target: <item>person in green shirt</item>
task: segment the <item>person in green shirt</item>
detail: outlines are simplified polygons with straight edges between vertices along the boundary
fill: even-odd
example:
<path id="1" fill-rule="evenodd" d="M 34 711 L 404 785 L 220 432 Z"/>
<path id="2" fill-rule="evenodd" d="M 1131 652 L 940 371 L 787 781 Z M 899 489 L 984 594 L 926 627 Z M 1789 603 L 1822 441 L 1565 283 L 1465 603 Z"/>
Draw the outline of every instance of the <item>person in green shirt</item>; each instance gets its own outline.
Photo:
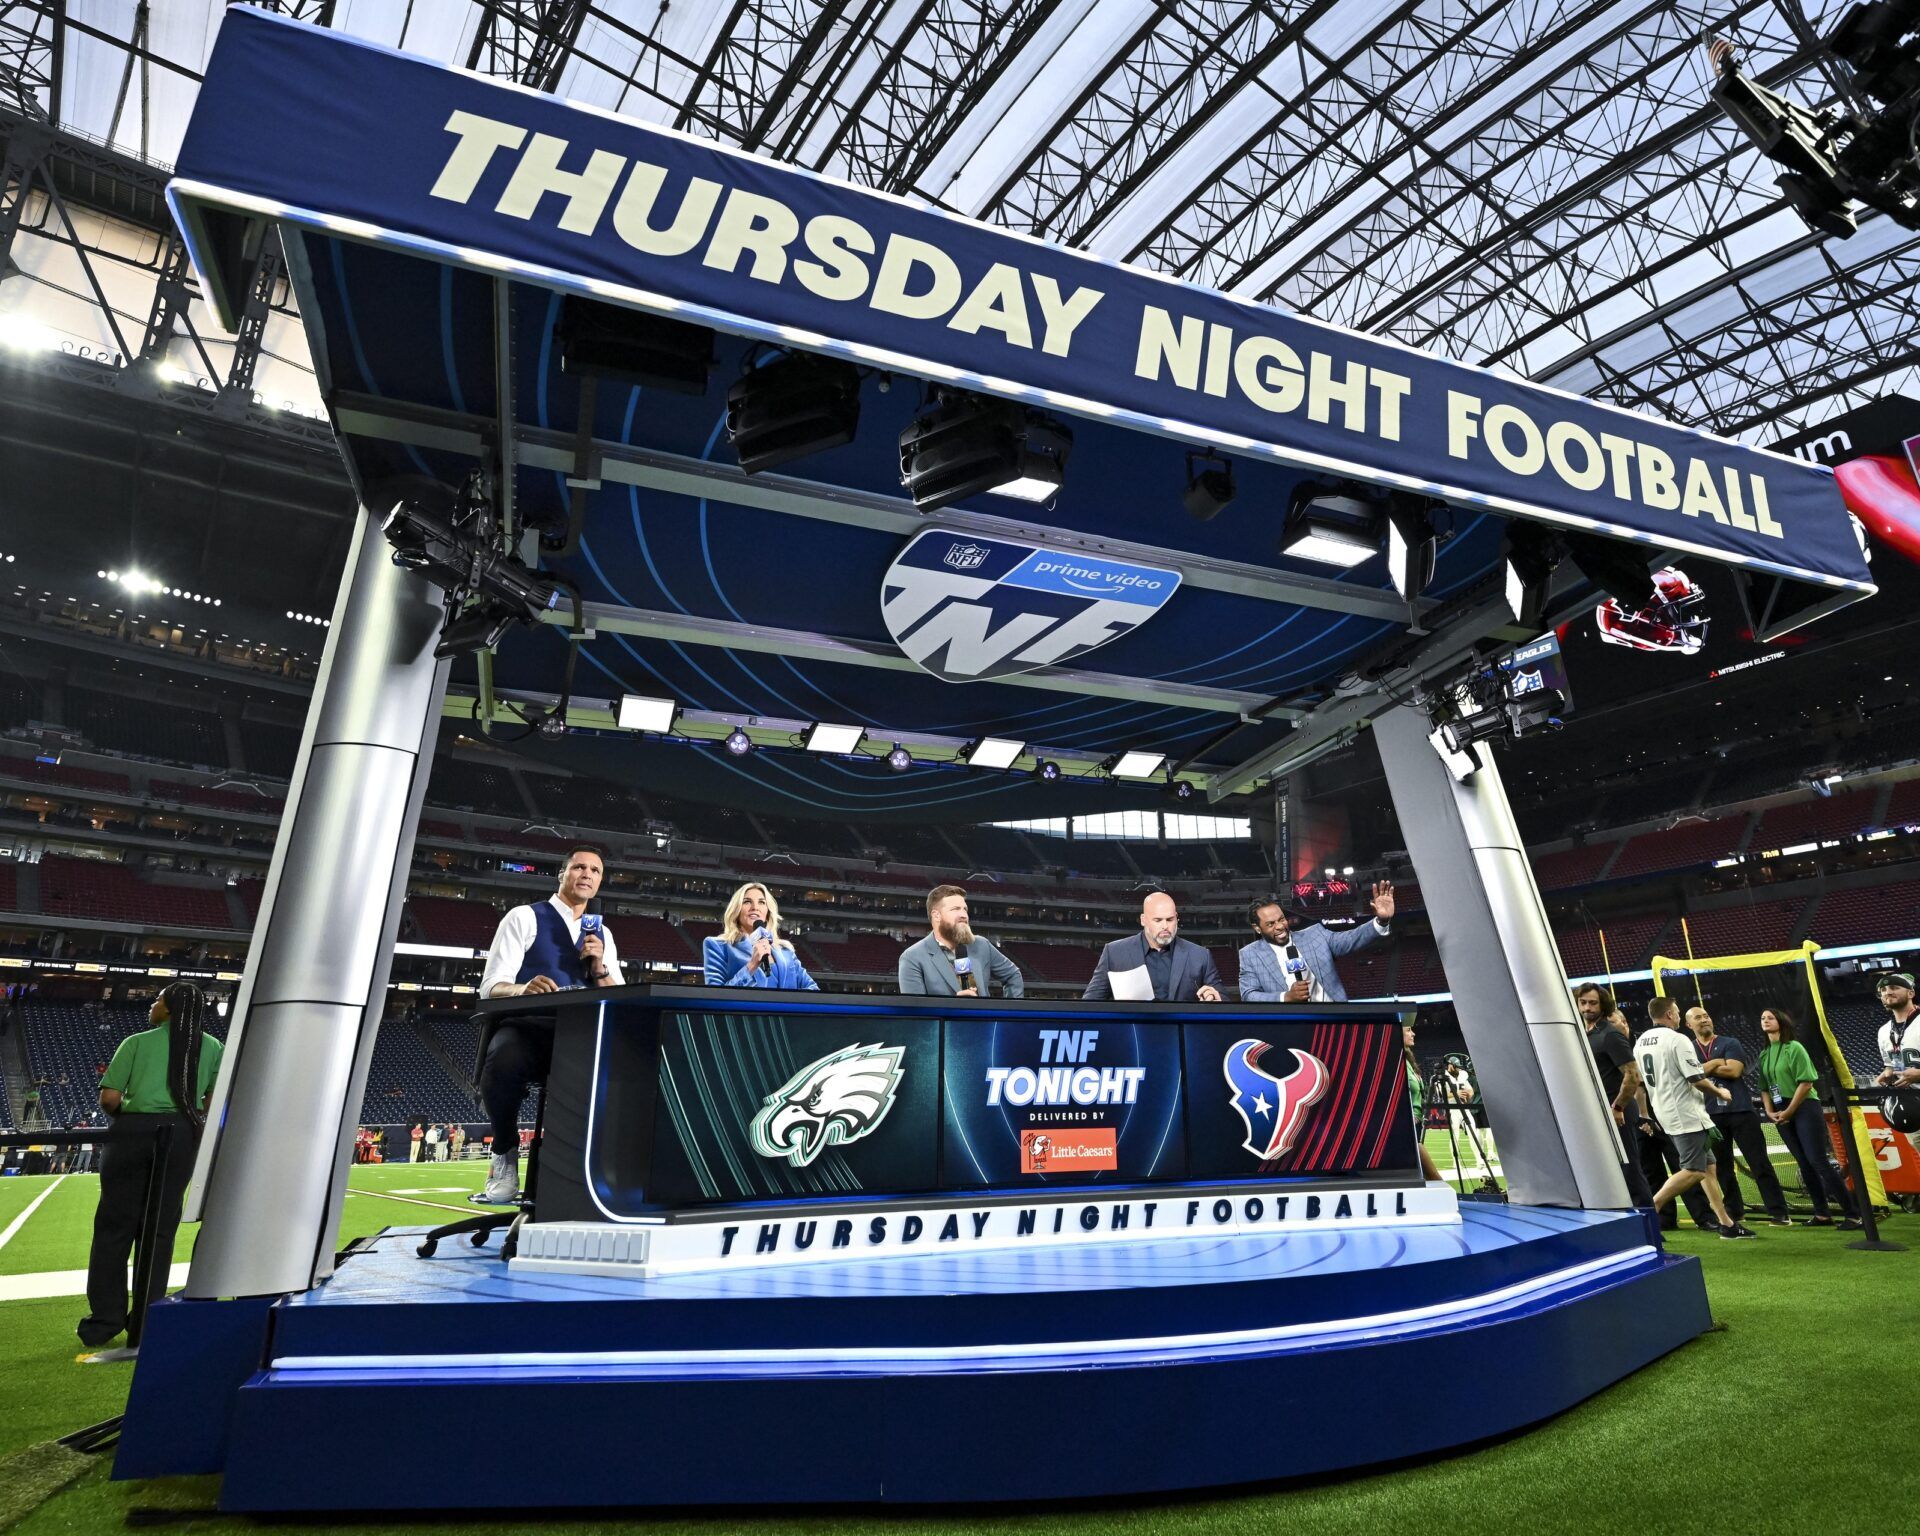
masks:
<path id="1" fill-rule="evenodd" d="M 223 1045 L 202 1027 L 207 1011 L 204 995 L 193 983 L 181 982 L 168 986 L 155 1001 L 149 1015 L 150 1028 L 125 1038 L 116 1050 L 100 1083 L 99 1102 L 112 1121 L 100 1176 L 100 1190 L 88 1267 L 88 1315 L 76 1326 L 79 1339 L 90 1349 L 99 1349 L 125 1330 L 130 1351 L 137 1350 L 145 1306 L 131 1303 L 128 1264 L 139 1236 L 150 1180 L 158 1173 L 160 1209 L 146 1301 L 157 1299 L 166 1289 L 182 1206 Z M 164 1125 L 173 1131 L 165 1163 L 156 1170 L 157 1130 Z"/>
<path id="2" fill-rule="evenodd" d="M 1425 1144 L 1425 1085 L 1414 1049 L 1415 1041 L 1415 1027 L 1410 1023 L 1403 1025 L 1402 1035 L 1411 1112 L 1414 1125 L 1414 1139 L 1424 1178 L 1431 1182 L 1439 1182 L 1442 1176 Z"/>
<path id="3" fill-rule="evenodd" d="M 1793 1017 L 1785 1009 L 1771 1008 L 1761 1012 L 1761 1025 L 1768 1042 L 1759 1055 L 1758 1071 L 1765 1093 L 1765 1110 L 1797 1165 L 1815 1213 L 1807 1224 L 1834 1225 L 1828 1202 L 1829 1194 L 1838 1203 L 1844 1218 L 1839 1224 L 1842 1229 L 1857 1230 L 1863 1225 L 1852 1212 L 1852 1202 L 1843 1177 L 1835 1163 L 1817 1090 L 1818 1075 L 1806 1047 L 1797 1040 Z"/>

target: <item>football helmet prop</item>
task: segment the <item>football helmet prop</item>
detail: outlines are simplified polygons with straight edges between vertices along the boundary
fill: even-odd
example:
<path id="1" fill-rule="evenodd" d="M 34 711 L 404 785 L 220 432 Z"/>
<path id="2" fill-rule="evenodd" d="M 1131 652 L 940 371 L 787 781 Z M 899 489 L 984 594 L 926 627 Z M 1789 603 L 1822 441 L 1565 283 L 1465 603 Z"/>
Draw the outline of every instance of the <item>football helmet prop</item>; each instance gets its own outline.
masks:
<path id="1" fill-rule="evenodd" d="M 1597 607 L 1594 617 L 1602 641 L 1644 651 L 1664 651 L 1693 656 L 1704 647 L 1711 619 L 1704 609 L 1705 591 L 1684 572 L 1675 567 L 1664 567 L 1652 572 L 1654 595 L 1644 607 L 1629 609 L 1610 596 Z"/>

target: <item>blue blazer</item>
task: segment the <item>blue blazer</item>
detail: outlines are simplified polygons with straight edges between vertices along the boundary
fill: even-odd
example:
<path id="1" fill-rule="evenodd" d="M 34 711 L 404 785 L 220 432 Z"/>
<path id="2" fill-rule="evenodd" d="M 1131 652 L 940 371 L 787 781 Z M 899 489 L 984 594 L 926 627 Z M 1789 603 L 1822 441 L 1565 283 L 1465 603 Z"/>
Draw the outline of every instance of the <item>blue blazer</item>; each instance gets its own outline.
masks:
<path id="1" fill-rule="evenodd" d="M 772 951 L 773 970 L 770 974 L 747 965 L 752 946 L 746 937 L 730 945 L 717 935 L 703 939 L 704 984 L 716 986 L 757 987 L 794 990 L 821 990 L 799 960 L 791 945 L 784 940 L 778 941 Z"/>
<path id="2" fill-rule="evenodd" d="M 1338 956 L 1354 952 L 1381 941 L 1386 936 L 1372 919 L 1353 928 L 1330 932 L 1318 923 L 1291 930 L 1291 939 L 1302 961 L 1322 986 L 1329 1001 L 1344 1002 L 1348 999 L 1334 962 Z M 1257 938 L 1239 951 L 1239 988 L 1242 1002 L 1262 1003 L 1283 1001 L 1290 982 L 1265 938 Z"/>

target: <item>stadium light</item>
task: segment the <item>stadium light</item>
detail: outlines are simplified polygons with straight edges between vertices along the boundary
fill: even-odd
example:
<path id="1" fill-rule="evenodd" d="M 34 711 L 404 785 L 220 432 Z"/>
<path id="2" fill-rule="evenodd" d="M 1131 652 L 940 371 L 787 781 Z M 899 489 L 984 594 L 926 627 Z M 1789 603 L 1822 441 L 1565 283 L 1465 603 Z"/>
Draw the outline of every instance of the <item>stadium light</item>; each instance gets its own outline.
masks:
<path id="1" fill-rule="evenodd" d="M 1159 772 L 1167 760 L 1165 754 L 1140 750 L 1130 750 L 1115 755 L 1104 766 L 1110 777 L 1133 780 L 1149 779 Z"/>
<path id="2" fill-rule="evenodd" d="M 1056 782 L 1061 776 L 1061 770 L 1057 762 L 1049 759 L 1038 760 L 1032 770 L 1032 777 L 1046 784 Z"/>
<path id="3" fill-rule="evenodd" d="M 754 749 L 753 741 L 742 728 L 735 726 L 723 740 L 723 745 L 729 754 L 736 757 L 743 757 Z"/>
<path id="4" fill-rule="evenodd" d="M 618 708 L 617 721 L 620 728 L 633 731 L 665 734 L 671 731 L 679 712 L 679 707 L 674 700 L 647 696 L 626 695 L 621 698 Z"/>
<path id="5" fill-rule="evenodd" d="M 751 474 L 854 441 L 860 414 L 860 379 L 852 364 L 804 353 L 782 355 L 749 370 L 728 389 L 725 423 L 742 471 Z"/>
<path id="6" fill-rule="evenodd" d="M 909 751 L 899 743 L 895 743 L 885 757 L 886 767 L 895 772 L 903 772 L 913 766 L 913 759 Z"/>
<path id="7" fill-rule="evenodd" d="M 1391 583 L 1400 597 L 1410 602 L 1419 596 L 1431 579 L 1437 556 L 1437 541 L 1434 529 L 1422 502 L 1412 496 L 1396 495 L 1389 499 L 1386 509 L 1388 566 Z"/>
<path id="8" fill-rule="evenodd" d="M 810 727 L 805 744 L 808 751 L 844 755 L 856 752 L 866 734 L 862 727 L 818 722 Z"/>
<path id="9" fill-rule="evenodd" d="M 962 758 L 969 766 L 986 769 L 1006 769 L 1012 767 L 1025 749 L 1025 742 L 984 736 L 969 744 L 963 751 Z"/>
<path id="10" fill-rule="evenodd" d="M 1233 502 L 1237 490 L 1234 472 L 1230 461 L 1217 455 L 1191 453 L 1187 455 L 1188 483 L 1182 497 L 1183 504 L 1190 517 L 1197 521 L 1209 521 Z"/>
<path id="11" fill-rule="evenodd" d="M 931 511 L 984 492 L 1035 502 L 1051 501 L 1061 487 L 1073 440 L 1070 430 L 1055 418 L 1011 402 L 994 400 L 954 390 L 935 389 L 932 408 L 913 418 L 899 438 L 901 479 L 920 511 Z"/>
<path id="12" fill-rule="evenodd" d="M 1374 529 L 1375 509 L 1371 503 L 1347 488 L 1309 482 L 1295 489 L 1278 552 L 1288 557 L 1351 569 L 1374 557 L 1379 551 L 1379 539 Z"/>

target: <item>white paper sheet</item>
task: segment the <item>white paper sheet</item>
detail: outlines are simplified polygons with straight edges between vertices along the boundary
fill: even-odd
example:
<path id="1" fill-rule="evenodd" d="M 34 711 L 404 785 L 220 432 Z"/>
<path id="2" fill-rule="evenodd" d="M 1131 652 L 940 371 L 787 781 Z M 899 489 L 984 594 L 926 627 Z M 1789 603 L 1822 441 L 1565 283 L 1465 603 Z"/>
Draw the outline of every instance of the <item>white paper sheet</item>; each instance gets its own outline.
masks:
<path id="1" fill-rule="evenodd" d="M 1141 1001 L 1152 1000 L 1154 996 L 1152 982 L 1146 967 L 1142 965 L 1128 970 L 1110 971 L 1108 978 L 1113 997 L 1117 1000 Z"/>

